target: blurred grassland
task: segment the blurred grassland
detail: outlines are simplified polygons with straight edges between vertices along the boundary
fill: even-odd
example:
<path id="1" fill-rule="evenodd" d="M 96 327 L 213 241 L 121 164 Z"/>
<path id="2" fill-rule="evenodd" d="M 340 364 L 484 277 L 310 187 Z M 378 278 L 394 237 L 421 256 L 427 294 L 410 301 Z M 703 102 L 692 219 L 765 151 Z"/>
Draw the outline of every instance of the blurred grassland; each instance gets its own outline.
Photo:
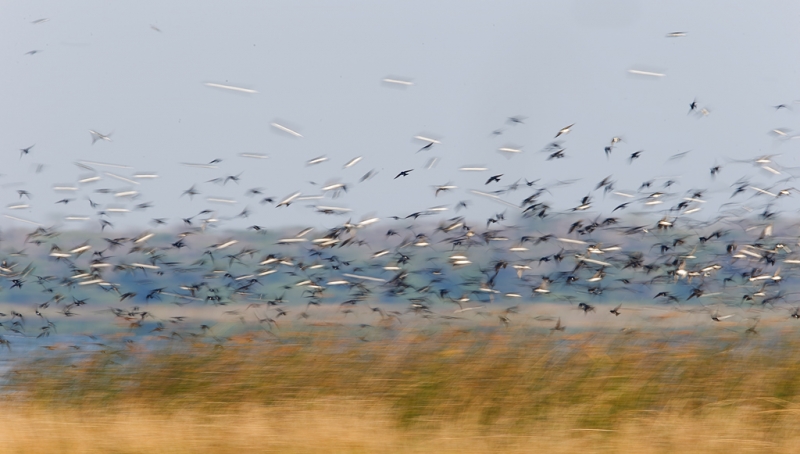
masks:
<path id="1" fill-rule="evenodd" d="M 5 410 L 0 418 L 0 445 L 13 452 L 529 452 L 543 448 L 551 452 L 759 452 L 796 452 L 800 443 L 797 422 L 800 411 L 800 333 L 793 327 L 751 335 L 724 331 L 695 332 L 571 333 L 535 334 L 524 328 L 477 330 L 446 328 L 435 332 L 407 331 L 390 338 L 363 341 L 334 326 L 310 332 L 283 333 L 280 340 L 263 333 L 232 338 L 222 346 L 204 342 L 176 342 L 151 350 L 122 346 L 91 353 L 69 353 L 69 348 L 20 362 L 6 377 L 2 397 Z"/>

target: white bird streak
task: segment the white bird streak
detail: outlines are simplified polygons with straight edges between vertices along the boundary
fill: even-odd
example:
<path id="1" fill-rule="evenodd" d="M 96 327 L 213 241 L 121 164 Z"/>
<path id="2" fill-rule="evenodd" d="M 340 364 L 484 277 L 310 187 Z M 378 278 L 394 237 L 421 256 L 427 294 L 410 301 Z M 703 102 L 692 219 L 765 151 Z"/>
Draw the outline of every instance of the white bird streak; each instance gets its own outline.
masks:
<path id="1" fill-rule="evenodd" d="M 750 186 L 750 188 L 756 191 L 761 193 L 766 194 L 773 197 L 777 197 L 776 195 L 770 192 L 756 187 Z"/>
<path id="2" fill-rule="evenodd" d="M 230 240 L 218 246 L 217 245 L 216 249 L 219 250 L 226 248 L 235 244 L 238 243 L 238 240 Z"/>
<path id="3" fill-rule="evenodd" d="M 306 162 L 306 165 L 310 166 L 324 162 L 328 160 L 328 158 L 324 156 L 319 156 L 321 157 L 314 158 Z"/>
<path id="4" fill-rule="evenodd" d="M 277 123 L 274 122 L 270 125 L 278 129 L 288 133 L 297 137 L 301 137 L 302 138 L 303 136 L 297 132 L 290 129 Z"/>
<path id="5" fill-rule="evenodd" d="M 474 193 L 474 194 L 483 196 L 489 198 L 493 199 L 508 206 L 521 210 L 521 208 L 516 205 L 511 203 L 504 200 L 499 197 L 492 194 L 482 192 L 475 190 L 470 190 L 470 192 Z"/>
<path id="6" fill-rule="evenodd" d="M 152 233 L 149 233 L 139 238 L 134 240 L 134 243 L 137 244 L 146 241 L 156 235 Z"/>
<path id="7" fill-rule="evenodd" d="M 413 82 L 395 79 L 387 78 L 385 78 L 381 81 L 388 83 L 398 84 L 400 85 L 409 86 L 413 85 Z"/>
<path id="8" fill-rule="evenodd" d="M 378 282 L 386 282 L 386 280 L 381 278 L 377 278 L 368 276 L 358 275 L 353 274 L 343 273 L 343 276 L 349 277 L 351 278 L 367 280 Z"/>
<path id="9" fill-rule="evenodd" d="M 343 168 L 348 168 L 353 166 L 359 162 L 364 157 L 360 156 L 355 158 L 354 158 L 347 163 L 345 164 Z"/>
<path id="10" fill-rule="evenodd" d="M 580 256 L 576 256 L 577 259 L 583 261 L 587 262 L 604 266 L 612 266 L 612 264 L 610 263 L 592 259 L 586 257 Z"/>
<path id="11" fill-rule="evenodd" d="M 105 163 L 90 161 L 77 161 L 81 164 L 88 165 L 94 165 L 102 167 L 107 167 L 123 169 L 133 169 L 133 167 L 131 166 L 119 165 L 115 164 Z"/>
<path id="12" fill-rule="evenodd" d="M 292 201 L 297 198 L 302 194 L 299 192 L 295 192 L 295 193 L 289 196 L 283 200 L 278 204 L 278 206 L 292 202 Z"/>
<path id="13" fill-rule="evenodd" d="M 558 241 L 575 244 L 588 244 L 584 241 L 571 239 L 565 238 L 557 238 Z"/>
<path id="14" fill-rule="evenodd" d="M 654 77 L 664 77 L 665 75 L 666 74 L 660 73 L 646 71 L 636 70 L 631 69 L 631 70 L 627 71 L 632 74 L 649 76 Z"/>
<path id="15" fill-rule="evenodd" d="M 252 94 L 258 93 L 258 91 L 234 86 L 220 84 L 214 83 L 206 83 L 203 84 L 209 87 L 218 88 Z"/>
<path id="16" fill-rule="evenodd" d="M 130 265 L 133 267 L 136 267 L 148 269 L 153 269 L 155 270 L 160 268 L 159 266 L 147 264 L 140 263 L 136 262 L 132 262 Z"/>
<path id="17" fill-rule="evenodd" d="M 109 172 L 105 172 L 106 175 L 113 178 L 129 183 L 137 185 L 140 185 L 141 183 L 134 180 L 129 179 Z"/>
<path id="18" fill-rule="evenodd" d="M 31 224 L 38 226 L 42 226 L 42 224 L 36 223 L 36 222 L 20 218 L 15 217 L 10 215 L 3 215 L 7 218 Z"/>

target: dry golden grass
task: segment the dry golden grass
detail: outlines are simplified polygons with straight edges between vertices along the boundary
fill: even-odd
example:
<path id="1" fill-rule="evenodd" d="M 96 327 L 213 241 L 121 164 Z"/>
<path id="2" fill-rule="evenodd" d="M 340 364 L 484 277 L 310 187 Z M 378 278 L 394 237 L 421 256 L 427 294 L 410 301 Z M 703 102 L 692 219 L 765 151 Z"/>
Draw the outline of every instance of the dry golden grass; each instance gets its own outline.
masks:
<path id="1" fill-rule="evenodd" d="M 145 409 L 119 407 L 93 410 L 29 408 L 4 411 L 0 417 L 0 443 L 4 452 L 25 453 L 185 453 L 320 452 L 355 453 L 431 452 L 453 453 L 504 452 L 535 452 L 568 453 L 580 451 L 653 453 L 698 452 L 714 453 L 747 452 L 796 453 L 800 442 L 795 422 L 800 413 L 797 409 L 785 411 L 770 424 L 760 423 L 764 416 L 754 409 L 708 410 L 699 415 L 687 416 L 676 413 L 652 413 L 632 414 L 614 429 L 603 430 L 575 427 L 573 417 L 579 410 L 552 415 L 522 431 L 509 432 L 466 421 L 443 422 L 430 427 L 398 428 L 389 410 L 381 410 L 377 403 L 339 401 L 325 402 L 301 402 L 292 407 L 249 407 L 217 414 L 192 410 L 167 414 Z"/>
<path id="2" fill-rule="evenodd" d="M 684 333 L 679 340 L 654 333 L 594 333 L 542 336 L 523 329 L 411 331 L 366 342 L 355 340 L 342 329 L 324 328 L 312 332 L 285 333 L 280 342 L 268 337 L 243 337 L 226 342 L 223 349 L 206 342 L 178 343 L 151 351 L 123 348 L 71 359 L 65 354 L 30 360 L 17 366 L 5 387 L 0 444 L 6 452 L 491 452 L 574 451 L 658 453 L 679 452 L 797 452 L 800 440 L 795 424 L 800 412 L 800 335 L 792 331 L 746 336 L 732 332 Z"/>

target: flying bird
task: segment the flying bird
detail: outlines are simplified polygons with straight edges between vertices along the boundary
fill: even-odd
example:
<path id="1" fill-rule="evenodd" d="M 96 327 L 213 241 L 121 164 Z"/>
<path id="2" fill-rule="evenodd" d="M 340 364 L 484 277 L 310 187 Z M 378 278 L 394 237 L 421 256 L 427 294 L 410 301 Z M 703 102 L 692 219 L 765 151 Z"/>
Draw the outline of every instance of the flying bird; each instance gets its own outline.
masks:
<path id="1" fill-rule="evenodd" d="M 563 128 L 559 130 L 555 137 L 556 138 L 560 137 L 559 136 L 568 134 L 571 130 L 571 129 L 574 125 L 574 123 L 570 125 Z"/>
<path id="2" fill-rule="evenodd" d="M 20 149 L 20 160 L 24 154 L 25 155 L 29 154 L 31 149 L 35 146 L 35 144 L 30 146 L 29 147 Z"/>
<path id="3" fill-rule="evenodd" d="M 503 174 L 499 174 L 497 175 L 492 176 L 486 181 L 485 185 L 488 185 L 489 183 L 496 182 L 500 182 L 500 178 L 504 175 Z"/>
<path id="4" fill-rule="evenodd" d="M 107 135 L 105 135 L 93 130 L 89 130 L 90 133 L 92 137 L 92 146 L 97 140 L 102 140 L 110 142 L 112 141 L 110 137 L 111 133 Z"/>

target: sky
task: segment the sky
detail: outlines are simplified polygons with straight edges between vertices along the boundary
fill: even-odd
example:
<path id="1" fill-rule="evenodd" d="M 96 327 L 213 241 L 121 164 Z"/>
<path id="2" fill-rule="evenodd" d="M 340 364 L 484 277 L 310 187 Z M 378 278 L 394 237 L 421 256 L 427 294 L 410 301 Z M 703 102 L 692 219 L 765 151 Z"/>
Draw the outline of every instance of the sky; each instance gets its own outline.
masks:
<path id="1" fill-rule="evenodd" d="M 646 179 L 677 180 L 668 191 L 677 201 L 692 189 L 704 189 L 708 201 L 727 202 L 732 184 L 745 175 L 752 186 L 768 189 L 798 184 L 778 181 L 800 171 L 800 141 L 789 138 L 800 130 L 799 3 L 790 0 L 761 3 L 608 1 L 441 1 L 431 2 L 305 1 L 169 2 L 144 0 L 135 2 L 3 1 L 0 19 L 0 152 L 5 160 L 0 172 L 0 228 L 29 227 L 30 222 L 99 230 L 98 211 L 152 202 L 152 208 L 105 217 L 117 227 L 144 227 L 153 218 L 165 218 L 176 228 L 186 218 L 210 208 L 228 227 L 305 225 L 327 227 L 377 216 L 383 221 L 441 205 L 448 208 L 433 219 L 462 215 L 480 220 L 504 210 L 512 214 L 521 210 L 469 191 L 493 192 L 513 183 L 538 180 L 537 185 L 497 196 L 515 206 L 540 186 L 549 190 L 545 198 L 557 211 L 568 211 L 590 192 L 595 196 L 589 213 L 606 215 L 626 198 L 594 190 L 600 180 L 611 175 L 615 189 L 632 195 Z M 318 200 L 299 200 L 285 208 L 258 201 L 268 195 L 280 200 L 299 191 L 302 197 L 322 194 L 323 185 L 344 182 L 348 192 Z M 559 138 L 566 158 L 547 161 L 546 147 L 561 128 L 574 124 L 569 133 Z M 773 153 L 778 176 L 749 164 L 730 162 Z M 353 210 L 341 216 L 322 215 L 313 207 L 322 205 Z M 742 196 L 741 203 L 763 204 L 753 190 Z M 441 141 L 424 151 L 418 134 Z M 411 81 L 405 88 L 381 82 L 387 77 Z M 434 197 L 435 186 L 447 184 L 458 187 Z M 245 88 L 253 93 L 214 88 L 207 83 Z M 92 144 L 91 129 L 111 137 Z M 291 128 L 302 138 L 277 130 L 273 122 Z M 487 172 L 464 172 L 463 166 L 486 166 Z M 206 164 L 219 159 L 214 168 L 189 167 L 182 163 Z M 795 213 L 795 205 L 788 197 L 779 207 Z M 322 155 L 329 160 L 310 167 L 305 162 Z M 621 138 L 608 157 L 604 151 L 614 137 Z M 157 172 L 158 179 L 137 179 L 135 174 Z M 630 70 L 661 73 L 662 77 L 634 75 Z M 93 171 L 74 164 L 80 161 L 121 166 L 88 165 Z M 454 212 L 461 200 L 472 202 L 466 211 Z M 239 175 L 224 185 L 209 180 Z M 501 153 L 500 147 L 520 148 L 522 153 Z M 713 179 L 708 170 L 717 164 L 723 168 Z M 88 221 L 64 221 L 66 216 L 89 217 Z M 181 195 L 194 184 L 199 196 Z M 342 166 L 355 157 L 363 158 L 349 169 Z M 246 218 L 230 219 L 246 209 L 252 213 Z M 502 181 L 484 184 L 490 176 L 499 174 Z M 641 150 L 641 158 L 629 163 L 630 154 Z M 370 180 L 358 182 L 370 170 L 377 172 Z M 78 187 L 77 191 L 57 191 L 56 186 Z M 241 157 L 242 153 L 268 156 L 264 159 Z M 114 195 L 137 190 L 137 198 Z M 262 195 L 246 195 L 251 188 L 261 188 Z M 97 176 L 102 179 L 87 184 L 77 181 Z M 670 32 L 686 32 L 684 37 L 668 38 Z M 522 124 L 509 123 L 508 117 L 521 117 Z M 209 197 L 236 201 L 215 204 Z M 410 169 L 409 176 L 394 178 L 401 171 Z M 709 207 L 698 217 L 718 212 Z M 684 159 L 668 159 L 689 150 Z"/>

